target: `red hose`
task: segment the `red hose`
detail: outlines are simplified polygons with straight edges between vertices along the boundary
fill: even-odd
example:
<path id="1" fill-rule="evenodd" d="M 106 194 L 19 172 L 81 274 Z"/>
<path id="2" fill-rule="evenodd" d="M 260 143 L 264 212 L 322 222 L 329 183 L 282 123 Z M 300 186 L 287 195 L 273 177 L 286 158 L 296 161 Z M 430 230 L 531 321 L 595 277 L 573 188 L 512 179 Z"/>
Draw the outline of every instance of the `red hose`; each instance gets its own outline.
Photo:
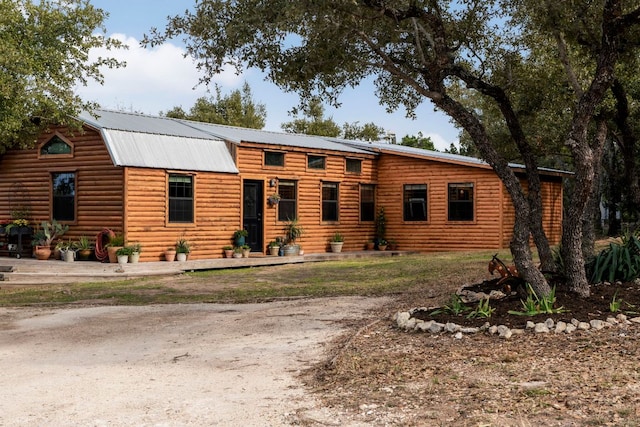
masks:
<path id="1" fill-rule="evenodd" d="M 108 259 L 108 252 L 106 246 L 115 235 L 115 234 L 112 230 L 105 228 L 96 236 L 95 243 L 95 255 L 98 260 L 102 262 Z"/>

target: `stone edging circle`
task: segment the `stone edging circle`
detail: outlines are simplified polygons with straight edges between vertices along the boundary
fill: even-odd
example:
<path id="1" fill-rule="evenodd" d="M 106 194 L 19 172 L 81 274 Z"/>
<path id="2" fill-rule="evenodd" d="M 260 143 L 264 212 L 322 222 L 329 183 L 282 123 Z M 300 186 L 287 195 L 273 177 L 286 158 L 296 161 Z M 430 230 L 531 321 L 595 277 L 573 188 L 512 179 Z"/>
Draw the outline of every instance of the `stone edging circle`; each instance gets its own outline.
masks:
<path id="1" fill-rule="evenodd" d="M 415 310 L 398 312 L 392 317 L 397 327 L 406 331 L 425 332 L 434 334 L 445 333 L 452 333 L 455 339 L 462 339 L 465 334 L 473 334 L 483 332 L 505 339 L 528 332 L 537 333 L 564 333 L 569 334 L 575 331 L 601 330 L 605 328 L 625 326 L 635 324 L 640 324 L 640 317 L 630 318 L 620 313 L 613 317 L 609 317 L 605 320 L 594 319 L 589 322 L 582 322 L 573 318 L 569 323 L 561 321 L 557 322 L 550 318 L 544 322 L 536 323 L 528 321 L 524 329 L 512 329 L 504 325 L 491 325 L 488 321 L 482 327 L 466 327 L 450 322 L 445 324 L 430 320 L 426 321 L 412 317 L 412 314 Z"/>

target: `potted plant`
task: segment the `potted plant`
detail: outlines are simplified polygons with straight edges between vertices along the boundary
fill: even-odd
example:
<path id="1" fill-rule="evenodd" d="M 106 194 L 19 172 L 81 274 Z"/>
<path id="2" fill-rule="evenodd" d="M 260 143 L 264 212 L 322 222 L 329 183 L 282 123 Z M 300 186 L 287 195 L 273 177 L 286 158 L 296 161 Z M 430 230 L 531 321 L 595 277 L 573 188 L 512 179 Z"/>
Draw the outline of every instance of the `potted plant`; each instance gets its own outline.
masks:
<path id="1" fill-rule="evenodd" d="M 380 206 L 378 210 L 375 220 L 376 234 L 376 241 L 379 247 L 381 241 L 385 240 L 386 230 L 386 224 L 387 222 L 384 207 Z"/>
<path id="2" fill-rule="evenodd" d="M 36 246 L 35 253 L 38 260 L 47 260 L 51 255 L 52 250 L 51 246 L 54 240 L 60 237 L 69 230 L 69 225 L 63 225 L 54 220 L 52 222 L 44 221 L 41 224 L 42 236 L 39 242 L 40 244 Z"/>
<path id="3" fill-rule="evenodd" d="M 89 238 L 85 236 L 81 236 L 75 244 L 77 251 L 77 256 L 78 260 L 85 260 L 83 261 L 89 260 L 91 256 L 93 251 L 93 247 Z"/>
<path id="4" fill-rule="evenodd" d="M 182 262 L 187 260 L 187 257 L 190 252 L 190 243 L 183 237 L 176 242 L 176 252 L 177 260 Z"/>
<path id="5" fill-rule="evenodd" d="M 269 195 L 267 199 L 268 204 L 271 206 L 276 206 L 279 202 L 281 198 L 281 197 L 278 193 L 274 193 L 270 195 Z"/>
<path id="6" fill-rule="evenodd" d="M 243 249 L 240 245 L 240 247 L 235 247 L 234 250 L 233 254 L 233 258 L 241 258 L 243 255 Z"/>
<path id="7" fill-rule="evenodd" d="M 371 240 L 366 243 L 366 250 L 374 250 L 375 246 L 375 241 L 373 240 Z"/>
<path id="8" fill-rule="evenodd" d="M 304 230 L 299 224 L 297 219 L 295 219 L 287 222 L 284 227 L 285 237 L 285 247 L 284 251 L 286 256 L 293 256 L 299 254 L 300 247 L 296 244 L 296 240 L 301 237 L 304 232 Z"/>
<path id="9" fill-rule="evenodd" d="M 390 239 L 386 242 L 388 242 L 388 249 L 394 251 L 398 249 L 398 245 L 396 241 L 392 239 Z"/>
<path id="10" fill-rule="evenodd" d="M 76 257 L 76 250 L 75 243 L 69 242 L 59 242 L 56 246 L 59 250 L 61 255 L 61 259 L 66 262 L 73 262 Z"/>
<path id="11" fill-rule="evenodd" d="M 234 232 L 233 237 L 235 244 L 236 247 L 240 247 L 244 245 L 245 243 L 246 238 L 248 235 L 248 231 L 244 229 L 239 229 Z"/>
<path id="12" fill-rule="evenodd" d="M 126 264 L 128 261 L 131 251 L 130 247 L 127 247 L 123 246 L 118 248 L 116 252 L 117 260 L 117 261 L 119 265 Z"/>
<path id="13" fill-rule="evenodd" d="M 223 247 L 225 258 L 231 258 L 233 255 L 234 250 L 233 246 L 228 245 Z"/>
<path id="14" fill-rule="evenodd" d="M 251 251 L 251 247 L 250 246 L 245 244 L 241 247 L 242 249 L 242 255 L 244 258 L 248 258 Z"/>
<path id="15" fill-rule="evenodd" d="M 344 237 L 341 233 L 337 232 L 331 237 L 330 242 L 332 252 L 337 253 L 341 252 L 344 242 Z"/>
<path id="16" fill-rule="evenodd" d="M 164 256 L 166 261 L 171 262 L 175 260 L 176 256 L 176 248 L 174 247 L 168 247 L 164 252 Z"/>
<path id="17" fill-rule="evenodd" d="M 142 248 L 140 243 L 136 243 L 128 246 L 130 252 L 129 253 L 129 263 L 139 263 L 140 253 L 142 252 Z"/>
<path id="18" fill-rule="evenodd" d="M 275 240 L 273 241 L 271 241 L 268 246 L 269 248 L 270 255 L 274 256 L 278 256 L 278 255 L 280 248 L 280 242 L 279 242 Z"/>
<path id="19" fill-rule="evenodd" d="M 386 240 L 382 239 L 381 238 L 378 242 L 378 250 L 383 251 L 385 251 L 387 248 L 388 243 Z"/>
<path id="20" fill-rule="evenodd" d="M 108 258 L 110 263 L 117 263 L 117 250 L 125 246 L 125 240 L 123 234 L 117 234 L 110 238 L 107 247 Z"/>

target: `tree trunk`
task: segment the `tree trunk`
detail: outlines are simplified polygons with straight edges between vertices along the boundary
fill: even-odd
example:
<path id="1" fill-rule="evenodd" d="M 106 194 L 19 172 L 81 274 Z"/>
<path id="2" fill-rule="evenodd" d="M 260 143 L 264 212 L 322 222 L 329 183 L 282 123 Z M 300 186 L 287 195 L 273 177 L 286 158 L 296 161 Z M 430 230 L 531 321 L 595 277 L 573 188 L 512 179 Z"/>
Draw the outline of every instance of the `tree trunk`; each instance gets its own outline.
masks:
<path id="1" fill-rule="evenodd" d="M 510 248 L 517 268 L 521 276 L 535 291 L 540 296 L 547 295 L 552 291 L 545 277 L 535 265 L 529 244 L 530 233 L 530 208 L 529 201 L 525 195 L 521 186 L 520 181 L 503 157 L 501 157 L 490 142 L 483 126 L 475 116 L 454 100 L 446 96 L 441 98 L 435 99 L 434 103 L 457 121 L 471 136 L 476 147 L 482 156 L 484 160 L 488 162 L 501 180 L 510 196 L 516 212 L 512 238 Z"/>

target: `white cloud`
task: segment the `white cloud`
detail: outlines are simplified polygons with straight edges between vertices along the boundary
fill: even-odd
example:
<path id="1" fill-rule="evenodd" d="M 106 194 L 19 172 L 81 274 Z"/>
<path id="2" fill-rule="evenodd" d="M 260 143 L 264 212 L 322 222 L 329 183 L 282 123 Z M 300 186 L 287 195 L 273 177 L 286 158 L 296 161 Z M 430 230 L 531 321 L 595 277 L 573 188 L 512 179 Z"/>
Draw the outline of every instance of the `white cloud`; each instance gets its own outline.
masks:
<path id="1" fill-rule="evenodd" d="M 457 145 L 457 141 L 447 141 L 444 137 L 437 133 L 424 133 L 424 137 L 428 137 L 433 141 L 435 148 L 439 151 L 444 151 L 445 149 L 449 149 L 450 145 L 452 142 Z"/>
<path id="2" fill-rule="evenodd" d="M 78 87 L 78 93 L 84 100 L 97 102 L 104 108 L 138 111 L 149 114 L 157 114 L 180 105 L 187 109 L 192 106 L 196 99 L 207 94 L 207 87 L 197 84 L 201 76 L 192 59 L 184 57 L 185 49 L 170 43 L 147 49 L 141 47 L 137 39 L 121 34 L 114 34 L 110 37 L 120 40 L 130 48 L 111 51 L 104 49 L 97 49 L 91 52 L 91 60 L 95 60 L 98 56 L 115 58 L 128 64 L 123 68 L 102 70 L 105 78 L 104 86 L 94 82 L 89 82 L 87 87 Z M 231 68 L 215 78 L 214 81 L 224 86 L 236 87 L 242 83 L 242 76 L 237 76 Z"/>

